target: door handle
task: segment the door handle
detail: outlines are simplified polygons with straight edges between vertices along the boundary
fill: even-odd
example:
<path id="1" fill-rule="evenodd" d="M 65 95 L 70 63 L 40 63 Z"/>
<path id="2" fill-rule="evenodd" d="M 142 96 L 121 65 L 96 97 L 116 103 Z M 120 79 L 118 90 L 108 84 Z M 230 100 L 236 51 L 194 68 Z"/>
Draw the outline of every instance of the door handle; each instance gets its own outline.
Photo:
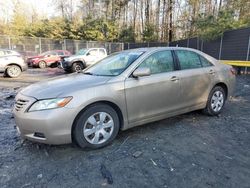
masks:
<path id="1" fill-rule="evenodd" d="M 170 80 L 173 81 L 178 81 L 180 79 L 178 77 L 174 76 L 173 77 L 172 76 Z"/>
<path id="2" fill-rule="evenodd" d="M 215 74 L 215 71 L 214 70 L 210 70 L 209 73 L 209 74 L 213 74 L 211 75 Z"/>

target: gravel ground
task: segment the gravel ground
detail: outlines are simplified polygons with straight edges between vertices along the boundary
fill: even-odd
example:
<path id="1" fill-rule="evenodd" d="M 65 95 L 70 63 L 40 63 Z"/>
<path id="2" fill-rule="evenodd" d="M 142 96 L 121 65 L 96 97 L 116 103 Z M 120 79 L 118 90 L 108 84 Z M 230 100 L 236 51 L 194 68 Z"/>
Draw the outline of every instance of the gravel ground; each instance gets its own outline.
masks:
<path id="1" fill-rule="evenodd" d="M 29 141 L 22 141 L 18 136 L 11 110 L 15 95 L 19 88 L 45 78 L 63 74 L 60 69 L 50 69 L 44 70 L 34 69 L 26 72 L 18 79 L 0 78 L 0 187 L 20 187 L 24 188 L 33 187 L 219 187 L 250 187 L 250 76 L 237 76 L 237 87 L 235 95 L 228 101 L 222 114 L 216 117 L 208 117 L 197 111 L 141 126 L 120 133 L 112 145 L 98 150 L 83 150 L 72 145 L 52 146 L 33 143 Z"/>

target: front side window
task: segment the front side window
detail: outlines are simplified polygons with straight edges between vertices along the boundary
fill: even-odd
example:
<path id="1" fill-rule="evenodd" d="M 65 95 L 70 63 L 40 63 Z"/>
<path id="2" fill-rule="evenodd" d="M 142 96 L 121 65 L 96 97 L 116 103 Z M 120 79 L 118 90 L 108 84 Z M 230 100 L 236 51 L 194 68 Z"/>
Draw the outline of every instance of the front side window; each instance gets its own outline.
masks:
<path id="1" fill-rule="evenodd" d="M 57 54 L 63 56 L 64 54 L 64 52 L 62 51 L 58 51 Z"/>
<path id="2" fill-rule="evenodd" d="M 181 50 L 176 50 L 175 52 L 178 58 L 180 65 L 180 66 L 182 70 L 189 69 L 201 68 L 202 67 L 198 54 L 195 53 L 191 51 Z"/>
<path id="3" fill-rule="evenodd" d="M 89 49 L 83 49 L 79 50 L 76 54 L 77 55 L 85 55 L 88 50 Z"/>
<path id="4" fill-rule="evenodd" d="M 161 52 L 157 52 L 151 55 L 140 64 L 139 67 L 142 67 L 149 68 L 151 72 L 151 74 L 155 74 L 160 73 L 173 71 L 174 69 L 174 63 L 171 51 L 159 51 Z"/>
<path id="5" fill-rule="evenodd" d="M 135 52 L 122 52 L 113 54 L 101 60 L 97 63 L 85 71 L 84 73 L 87 74 L 102 76 L 116 76 L 120 74 L 125 70 L 137 59 L 143 54 L 143 51 L 137 51 Z"/>

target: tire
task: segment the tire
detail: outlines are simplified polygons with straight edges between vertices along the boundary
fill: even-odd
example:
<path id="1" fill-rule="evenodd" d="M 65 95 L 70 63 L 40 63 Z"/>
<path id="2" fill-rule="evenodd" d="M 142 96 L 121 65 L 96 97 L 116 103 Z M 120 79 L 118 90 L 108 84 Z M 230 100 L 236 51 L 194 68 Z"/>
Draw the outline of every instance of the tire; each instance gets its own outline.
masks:
<path id="1" fill-rule="evenodd" d="M 116 112 L 113 108 L 108 105 L 102 104 L 96 104 L 91 106 L 81 113 L 79 117 L 77 119 L 74 125 L 73 131 L 72 132 L 73 140 L 78 146 L 82 148 L 86 147 L 94 149 L 100 148 L 105 146 L 109 144 L 114 140 L 117 135 L 119 131 L 120 125 L 118 116 Z"/>
<path id="2" fill-rule="evenodd" d="M 76 63 L 73 63 L 71 70 L 73 72 L 78 72 L 84 69 L 86 67 L 82 64 L 84 63 L 78 62 L 74 62 Z"/>
<path id="3" fill-rule="evenodd" d="M 223 109 L 225 103 L 226 97 L 225 91 L 222 87 L 218 86 L 215 86 L 211 91 L 209 95 L 206 107 L 203 111 L 206 114 L 211 116 L 215 116 L 219 114 L 220 114 Z"/>
<path id="4" fill-rule="evenodd" d="M 45 61 L 40 61 L 38 64 L 39 68 L 43 69 L 47 67 L 47 65 Z"/>
<path id="5" fill-rule="evenodd" d="M 6 70 L 6 74 L 8 77 L 15 78 L 19 76 L 20 76 L 20 75 L 22 71 L 20 67 L 16 65 L 10 65 Z"/>

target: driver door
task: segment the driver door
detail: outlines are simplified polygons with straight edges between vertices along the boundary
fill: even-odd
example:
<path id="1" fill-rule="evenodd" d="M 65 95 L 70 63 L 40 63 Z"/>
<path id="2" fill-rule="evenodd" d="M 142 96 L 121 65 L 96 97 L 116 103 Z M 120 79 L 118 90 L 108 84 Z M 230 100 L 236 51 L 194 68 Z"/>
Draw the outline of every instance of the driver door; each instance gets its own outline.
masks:
<path id="1" fill-rule="evenodd" d="M 138 67 L 148 67 L 151 71 L 151 75 L 137 78 L 130 77 L 125 80 L 125 89 L 127 106 L 128 116 L 129 123 L 133 123 L 156 117 L 157 116 L 165 115 L 170 112 L 177 110 L 180 106 L 180 83 L 179 78 L 178 71 L 174 71 L 174 62 L 171 50 L 165 50 L 156 52 L 145 59 Z"/>

